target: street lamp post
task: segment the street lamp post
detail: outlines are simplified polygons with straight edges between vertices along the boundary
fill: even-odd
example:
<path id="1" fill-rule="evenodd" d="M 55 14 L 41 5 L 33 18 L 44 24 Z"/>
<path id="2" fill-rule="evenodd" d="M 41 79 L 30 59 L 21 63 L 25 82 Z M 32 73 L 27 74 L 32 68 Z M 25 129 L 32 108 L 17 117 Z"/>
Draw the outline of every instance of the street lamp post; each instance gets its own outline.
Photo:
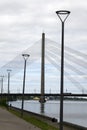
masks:
<path id="1" fill-rule="evenodd" d="M 56 13 L 61 21 L 62 25 L 62 31 L 61 44 L 61 73 L 60 86 L 60 130 L 63 130 L 63 96 L 64 98 L 63 94 L 63 90 L 64 86 L 63 88 L 64 84 L 64 26 L 65 20 L 66 20 L 70 13 L 70 11 L 64 10 L 59 10 L 61 11 L 56 11 Z"/>
<path id="2" fill-rule="evenodd" d="M 22 54 L 22 55 L 24 59 L 24 70 L 23 83 L 23 87 L 22 100 L 21 113 L 21 117 L 23 117 L 23 113 L 24 103 L 24 96 L 25 84 L 26 71 L 26 62 L 28 58 L 30 55 L 28 54 Z"/>
<path id="3" fill-rule="evenodd" d="M 11 70 L 9 69 L 7 69 L 8 75 L 8 93 L 7 102 L 9 103 L 9 99 L 10 89 L 10 74 Z M 9 105 L 9 104 L 8 104 L 8 105 Z"/>
<path id="4" fill-rule="evenodd" d="M 3 80 L 4 76 L 0 76 L 1 78 L 1 100 L 3 97 Z"/>

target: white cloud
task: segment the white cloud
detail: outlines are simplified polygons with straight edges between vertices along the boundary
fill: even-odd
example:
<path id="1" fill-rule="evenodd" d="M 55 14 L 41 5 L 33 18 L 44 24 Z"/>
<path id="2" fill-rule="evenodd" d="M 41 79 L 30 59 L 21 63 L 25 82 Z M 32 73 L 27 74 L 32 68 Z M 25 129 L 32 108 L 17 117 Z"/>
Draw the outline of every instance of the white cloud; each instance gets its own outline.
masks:
<path id="1" fill-rule="evenodd" d="M 58 0 L 54 0 L 56 1 L 50 0 L 2 0 L 4 1 L 0 1 L 0 60 L 2 64 L 3 64 L 15 57 L 18 53 L 20 53 L 27 48 L 33 43 L 34 43 L 40 39 L 41 37 L 41 33 L 44 31 L 46 33 L 46 37 L 58 42 L 59 43 L 61 43 L 61 22 L 58 18 L 55 12 L 56 11 L 62 9 L 70 10 L 71 12 L 70 16 L 67 19 L 65 25 L 65 45 L 66 45 L 72 48 L 83 52 L 86 53 L 87 47 L 87 1 L 85 0 L 62 0 L 64 1 Z M 39 50 L 37 48 L 37 50 L 36 52 Z M 35 54 L 37 54 L 36 53 L 32 53 Z"/>

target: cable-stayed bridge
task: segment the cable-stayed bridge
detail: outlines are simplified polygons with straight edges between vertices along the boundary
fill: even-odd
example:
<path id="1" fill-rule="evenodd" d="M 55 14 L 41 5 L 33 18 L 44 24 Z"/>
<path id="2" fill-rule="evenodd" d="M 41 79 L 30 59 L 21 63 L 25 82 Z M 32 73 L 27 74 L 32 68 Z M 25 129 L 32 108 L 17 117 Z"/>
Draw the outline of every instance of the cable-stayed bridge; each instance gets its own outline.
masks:
<path id="1" fill-rule="evenodd" d="M 42 39 L 40 39 L 40 40 L 30 46 L 25 50 L 18 55 L 11 61 L 6 64 L 0 68 L 0 75 L 3 76 L 4 76 L 3 81 L 4 81 L 3 88 L 3 93 L 6 93 L 7 91 L 7 81 L 8 77 L 7 73 L 7 69 L 11 69 L 12 70 L 11 73 L 10 93 L 21 93 L 22 89 L 23 74 L 24 62 L 22 55 L 24 53 L 30 54 L 30 56 L 28 60 L 27 61 L 27 66 L 26 85 L 26 90 L 24 90 L 28 93 L 34 93 L 32 92 L 39 93 L 40 93 L 41 85 L 41 45 Z M 87 86 L 86 88 L 87 82 L 87 60 L 86 62 L 87 55 L 84 53 L 80 52 L 80 50 L 78 51 L 75 49 L 70 48 L 65 45 L 64 54 L 64 92 L 67 93 L 75 93 L 86 94 L 87 92 Z M 61 53 L 61 45 L 56 42 L 51 40 L 47 38 L 45 38 L 45 92 L 48 93 L 59 93 L 60 91 L 60 71 Z"/>

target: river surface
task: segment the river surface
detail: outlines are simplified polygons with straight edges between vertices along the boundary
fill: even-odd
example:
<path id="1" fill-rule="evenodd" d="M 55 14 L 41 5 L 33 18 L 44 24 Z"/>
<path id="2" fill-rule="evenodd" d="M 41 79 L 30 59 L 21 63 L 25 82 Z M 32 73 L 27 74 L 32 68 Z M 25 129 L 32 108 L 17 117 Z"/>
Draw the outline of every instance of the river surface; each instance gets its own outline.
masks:
<path id="1" fill-rule="evenodd" d="M 75 124 L 82 126 L 87 127 L 87 102 L 85 101 L 64 101 L 64 121 L 65 121 Z M 50 117 L 54 117 L 59 120 L 59 116 L 60 102 L 58 101 L 48 101 L 44 104 L 40 104 L 39 101 L 29 100 L 25 100 L 24 103 L 24 110 L 30 111 L 32 112 L 41 114 L 46 115 Z M 11 105 L 17 107 L 17 108 L 21 108 L 21 101 L 12 101 L 14 102 L 10 102 Z"/>

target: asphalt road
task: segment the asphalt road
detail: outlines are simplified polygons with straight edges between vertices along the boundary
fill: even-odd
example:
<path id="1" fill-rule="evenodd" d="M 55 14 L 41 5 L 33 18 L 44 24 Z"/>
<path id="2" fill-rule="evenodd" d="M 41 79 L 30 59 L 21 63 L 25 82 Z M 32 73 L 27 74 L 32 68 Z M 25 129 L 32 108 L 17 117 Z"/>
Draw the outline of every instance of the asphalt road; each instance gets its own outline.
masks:
<path id="1" fill-rule="evenodd" d="M 0 109 L 0 130 L 42 130 L 38 128 L 37 127 L 29 123 L 28 123 L 20 118 L 14 115 L 5 109 L 1 108 Z"/>

